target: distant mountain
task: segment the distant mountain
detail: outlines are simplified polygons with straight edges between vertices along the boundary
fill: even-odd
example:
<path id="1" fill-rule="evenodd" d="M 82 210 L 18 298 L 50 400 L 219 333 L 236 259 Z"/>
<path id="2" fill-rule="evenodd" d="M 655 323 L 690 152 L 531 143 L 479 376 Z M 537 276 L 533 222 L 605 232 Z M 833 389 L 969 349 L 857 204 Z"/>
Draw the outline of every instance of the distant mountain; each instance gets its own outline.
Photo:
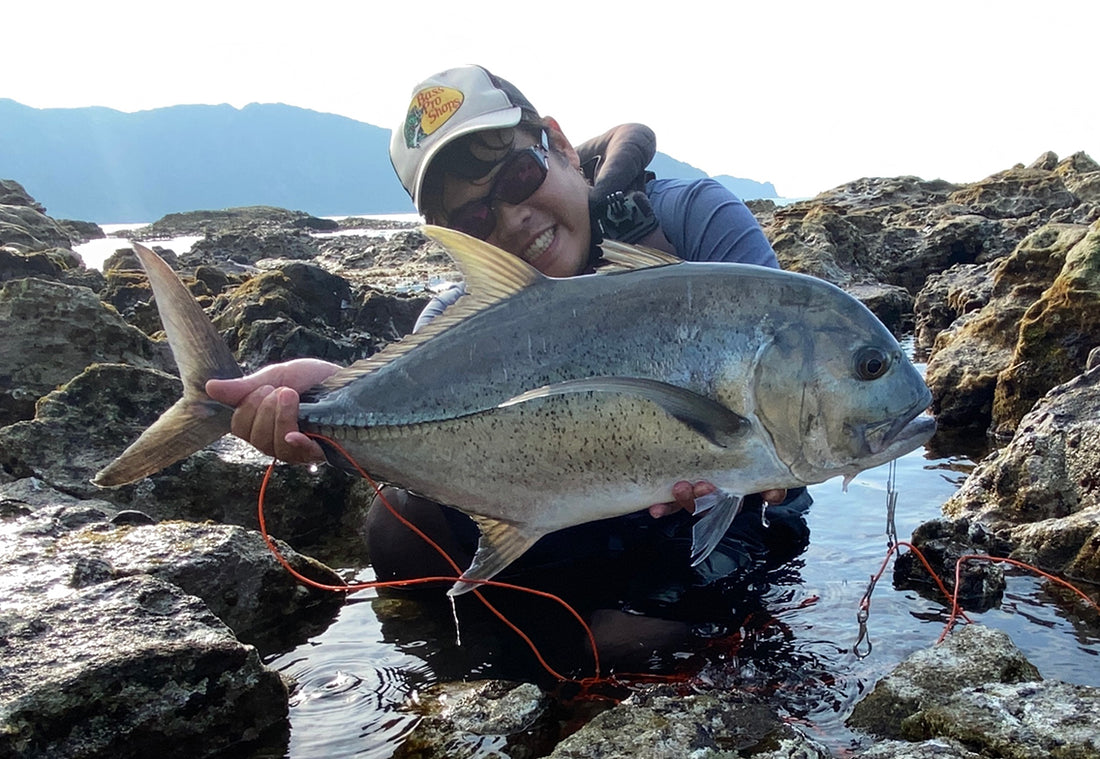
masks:
<path id="1" fill-rule="evenodd" d="M 151 221 L 173 212 L 266 204 L 321 216 L 413 212 L 412 204 L 393 171 L 388 158 L 389 130 L 338 116 L 280 104 L 252 104 L 240 109 L 227 105 L 183 105 L 133 113 L 98 107 L 66 109 L 38 109 L 0 98 L 0 178 L 15 179 L 56 218 L 91 220 L 101 223 Z M 704 172 L 659 153 L 650 167 L 661 177 L 703 177 Z M 775 197 L 773 186 L 729 177 L 717 177 L 742 198 Z"/>
<path id="2" fill-rule="evenodd" d="M 777 198 L 778 194 L 773 184 L 769 182 L 758 182 L 754 180 L 734 177 L 727 175 L 720 175 L 713 178 L 743 200 L 767 198 Z M 662 153 L 658 152 L 649 166 L 649 170 L 654 172 L 660 178 L 683 178 L 688 179 L 703 178 L 708 176 L 705 172 L 691 165 L 672 158 Z"/>

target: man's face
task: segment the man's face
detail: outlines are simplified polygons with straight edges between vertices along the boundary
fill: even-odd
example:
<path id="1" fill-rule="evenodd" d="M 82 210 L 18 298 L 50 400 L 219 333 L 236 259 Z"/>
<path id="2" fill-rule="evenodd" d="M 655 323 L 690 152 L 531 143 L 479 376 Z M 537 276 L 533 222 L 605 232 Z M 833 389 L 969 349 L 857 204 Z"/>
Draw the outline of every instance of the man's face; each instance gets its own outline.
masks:
<path id="1" fill-rule="evenodd" d="M 513 204 L 497 199 L 491 205 L 497 222 L 486 240 L 500 248 L 522 258 L 547 276 L 566 277 L 578 274 L 587 262 L 590 243 L 590 233 L 587 183 L 574 164 L 576 153 L 558 130 L 548 129 L 551 148 L 547 161 L 547 174 L 541 185 L 526 200 Z M 442 222 L 445 226 L 451 213 L 472 201 L 487 198 L 506 161 L 506 157 L 484 178 L 472 181 L 448 174 L 444 177 L 442 199 Z M 512 153 L 524 150 L 539 143 L 539 138 L 523 130 L 516 130 Z"/>

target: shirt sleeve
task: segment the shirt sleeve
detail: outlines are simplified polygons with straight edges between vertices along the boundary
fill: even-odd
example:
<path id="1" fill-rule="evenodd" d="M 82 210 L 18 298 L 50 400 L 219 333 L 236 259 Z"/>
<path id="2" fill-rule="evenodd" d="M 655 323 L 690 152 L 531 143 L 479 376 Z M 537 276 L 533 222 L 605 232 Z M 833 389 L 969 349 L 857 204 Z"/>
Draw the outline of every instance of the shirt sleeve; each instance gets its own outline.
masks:
<path id="1" fill-rule="evenodd" d="M 660 179 L 648 182 L 646 192 L 664 234 L 682 259 L 693 261 L 744 263 L 779 268 L 776 255 L 759 224 L 744 202 L 717 181 L 709 178 L 700 180 Z"/>
<path id="2" fill-rule="evenodd" d="M 433 297 L 418 316 L 413 329 L 414 334 L 419 331 L 453 304 L 466 293 L 464 282 L 449 288 Z"/>

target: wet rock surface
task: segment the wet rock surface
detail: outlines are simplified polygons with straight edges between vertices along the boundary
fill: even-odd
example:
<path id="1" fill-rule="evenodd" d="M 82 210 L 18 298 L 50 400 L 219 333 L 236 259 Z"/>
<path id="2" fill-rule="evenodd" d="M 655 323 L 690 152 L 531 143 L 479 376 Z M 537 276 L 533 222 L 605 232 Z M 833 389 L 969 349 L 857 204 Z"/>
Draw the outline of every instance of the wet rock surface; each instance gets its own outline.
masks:
<path id="1" fill-rule="evenodd" d="M 286 730 L 286 684 L 260 664 L 258 652 L 279 650 L 327 623 L 341 597 L 305 590 L 276 565 L 256 531 L 256 494 L 268 461 L 226 440 L 136 485 L 102 492 L 87 481 L 179 395 L 148 288 L 129 253 L 117 253 L 99 271 L 86 269 L 70 245 L 97 234 L 94 225 L 55 221 L 13 181 L 0 181 L 0 368 L 0 645 L 0 756 L 205 755 Z M 1089 353 L 1100 343 L 1097 267 L 1100 220 L 1100 166 L 1084 154 L 1036 160 L 965 186 L 910 177 L 861 179 L 792 206 L 753 205 L 785 268 L 821 276 L 851 291 L 895 330 L 914 329 L 918 348 L 929 353 L 929 380 L 941 429 L 975 437 L 992 431 L 1012 441 L 982 462 L 936 520 L 918 529 L 913 541 L 933 555 L 944 577 L 959 554 L 976 551 L 1022 559 L 1081 578 L 1100 580 L 1096 370 L 1086 371 Z M 162 249 L 247 368 L 304 355 L 353 362 L 409 332 L 433 288 L 459 277 L 445 253 L 416 230 L 361 218 L 334 222 L 294 211 L 260 207 L 173 215 L 126 236 L 154 242 L 185 235 L 202 238 L 185 254 Z M 412 707 L 422 720 L 400 749 L 402 756 L 831 756 L 756 696 L 697 682 L 690 691 L 645 686 L 621 702 L 563 716 L 563 705 L 531 683 L 442 683 Z M 858 705 L 849 725 L 874 737 L 855 756 L 1097 756 L 1094 690 L 1043 680 L 1010 643 L 973 624 L 903 664 Z M 267 506 L 268 528 L 300 549 L 356 529 L 369 492 L 340 472 L 276 466 Z M 999 571 L 987 565 L 962 577 L 977 605 L 998 603 Z M 302 572 L 338 585 L 332 570 L 283 548 Z M 914 582 L 924 570 L 898 562 L 895 583 Z M 1092 625 L 1095 614 L 1078 603 L 1073 612 Z"/>
<path id="2" fill-rule="evenodd" d="M 16 610 L 0 610 L 0 641 L 4 650 L 0 687 L 0 757 L 129 757 L 206 755 L 254 738 L 287 719 L 286 686 L 278 675 L 263 666 L 254 648 L 240 643 L 201 601 L 170 584 L 145 575 L 87 584 L 58 599 L 42 594 Z"/>

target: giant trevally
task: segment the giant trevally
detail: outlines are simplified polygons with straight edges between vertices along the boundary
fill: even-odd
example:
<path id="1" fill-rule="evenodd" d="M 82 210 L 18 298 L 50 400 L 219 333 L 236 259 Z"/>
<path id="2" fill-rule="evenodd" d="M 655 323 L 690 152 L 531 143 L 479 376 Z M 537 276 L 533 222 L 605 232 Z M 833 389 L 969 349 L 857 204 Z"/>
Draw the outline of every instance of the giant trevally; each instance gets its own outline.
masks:
<path id="1" fill-rule="evenodd" d="M 336 439 L 373 476 L 457 508 L 475 519 L 481 531 L 479 547 L 462 580 L 490 579 L 542 536 L 568 526 L 636 511 L 672 499 L 672 485 L 682 479 L 710 481 L 720 489 L 716 502 L 695 524 L 692 560 L 698 563 L 715 547 L 748 493 L 813 484 L 837 476 L 849 477 L 920 447 L 936 426 L 923 412 L 931 401 L 930 391 L 893 336 L 865 306 L 832 284 L 808 276 L 750 265 L 681 262 L 614 243 L 605 249 L 620 260 L 662 265 L 565 279 L 547 278 L 518 257 L 452 230 L 427 226 L 426 233 L 444 246 L 463 271 L 468 293 L 426 328 L 338 372 L 301 399 L 300 428 Z M 232 409 L 208 399 L 203 389 L 207 378 L 240 376 L 241 371 L 202 310 L 169 267 L 151 251 L 136 245 L 186 388 L 183 397 L 93 481 L 105 487 L 139 480 L 228 433 Z M 348 468 L 341 455 L 327 449 L 330 464 Z M 472 589 L 473 582 L 457 582 L 451 594 Z"/>

